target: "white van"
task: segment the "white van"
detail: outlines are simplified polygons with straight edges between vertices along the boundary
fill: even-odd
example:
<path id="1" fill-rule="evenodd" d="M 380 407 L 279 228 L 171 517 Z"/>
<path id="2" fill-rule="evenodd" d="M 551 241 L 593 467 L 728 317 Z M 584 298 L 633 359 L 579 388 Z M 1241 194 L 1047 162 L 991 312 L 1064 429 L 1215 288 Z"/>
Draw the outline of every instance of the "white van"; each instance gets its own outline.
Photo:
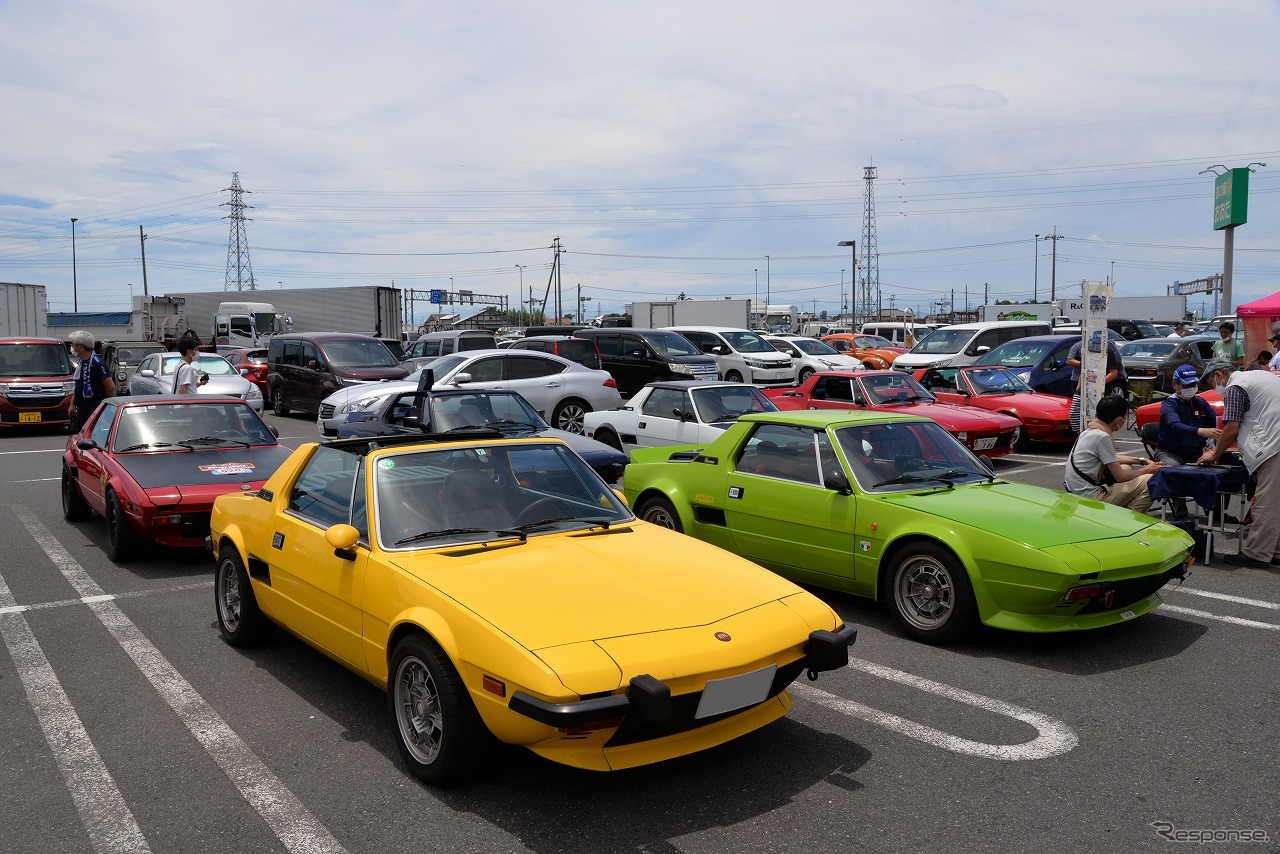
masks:
<path id="1" fill-rule="evenodd" d="M 795 384 L 798 369 L 791 357 L 778 351 L 758 333 L 746 329 L 712 326 L 675 326 L 666 328 L 683 336 L 702 352 L 715 358 L 719 377 L 725 381 L 749 383 L 761 386 L 783 386 Z"/>
<path id="2" fill-rule="evenodd" d="M 874 321 L 862 324 L 861 334 L 878 336 L 888 339 L 896 346 L 903 347 L 908 349 L 921 341 L 938 326 L 924 323 L 884 322 Z"/>
<path id="3" fill-rule="evenodd" d="M 1000 344 L 1025 337 L 1052 334 L 1051 325 L 1046 321 L 999 321 L 969 323 L 942 327 L 934 331 L 909 351 L 893 360 L 894 370 L 913 372 L 922 368 L 956 367 L 972 364 L 977 358 Z"/>

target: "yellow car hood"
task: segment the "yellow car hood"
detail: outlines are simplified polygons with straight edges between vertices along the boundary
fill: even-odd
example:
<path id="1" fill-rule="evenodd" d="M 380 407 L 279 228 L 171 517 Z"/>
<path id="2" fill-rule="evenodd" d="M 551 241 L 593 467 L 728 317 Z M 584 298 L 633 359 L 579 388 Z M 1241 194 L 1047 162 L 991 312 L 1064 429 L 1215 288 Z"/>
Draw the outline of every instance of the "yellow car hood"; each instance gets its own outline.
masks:
<path id="1" fill-rule="evenodd" d="M 463 605 L 530 650 L 705 625 L 802 591 L 790 582 L 724 550 L 640 521 L 610 529 L 531 536 L 527 542 L 439 549 L 397 556 L 394 564 Z"/>

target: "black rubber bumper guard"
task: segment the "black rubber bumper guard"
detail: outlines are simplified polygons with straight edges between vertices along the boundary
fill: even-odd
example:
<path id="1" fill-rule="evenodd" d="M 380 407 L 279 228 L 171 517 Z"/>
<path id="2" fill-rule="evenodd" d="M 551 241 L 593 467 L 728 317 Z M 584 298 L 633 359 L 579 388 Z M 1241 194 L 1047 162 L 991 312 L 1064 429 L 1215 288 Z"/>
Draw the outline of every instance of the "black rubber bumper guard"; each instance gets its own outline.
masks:
<path id="1" fill-rule="evenodd" d="M 605 696 L 558 704 L 541 700 L 521 691 L 515 691 L 508 702 L 511 710 L 544 724 L 562 729 L 611 718 L 626 718 L 627 723 L 634 725 L 658 724 L 672 718 L 672 699 L 669 686 L 646 673 L 631 679 L 627 694 Z M 837 631 L 817 630 L 811 632 L 805 646 L 805 656 L 794 673 L 807 672 L 811 680 L 816 679 L 819 672 L 839 669 L 848 665 L 849 655 L 848 649 L 856 640 L 858 628 L 846 623 Z"/>

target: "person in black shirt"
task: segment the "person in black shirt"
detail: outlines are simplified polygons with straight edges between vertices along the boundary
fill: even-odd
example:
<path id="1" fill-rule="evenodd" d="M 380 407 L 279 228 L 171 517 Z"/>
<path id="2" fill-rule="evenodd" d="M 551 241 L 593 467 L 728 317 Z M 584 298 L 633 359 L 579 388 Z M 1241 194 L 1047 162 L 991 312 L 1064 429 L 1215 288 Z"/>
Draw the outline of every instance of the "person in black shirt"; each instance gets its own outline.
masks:
<path id="1" fill-rule="evenodd" d="M 72 351 L 81 360 L 75 375 L 73 406 L 71 413 L 71 432 L 77 433 L 104 398 L 116 396 L 116 387 L 104 363 L 94 350 L 95 339 L 91 333 L 81 330 L 70 335 Z"/>

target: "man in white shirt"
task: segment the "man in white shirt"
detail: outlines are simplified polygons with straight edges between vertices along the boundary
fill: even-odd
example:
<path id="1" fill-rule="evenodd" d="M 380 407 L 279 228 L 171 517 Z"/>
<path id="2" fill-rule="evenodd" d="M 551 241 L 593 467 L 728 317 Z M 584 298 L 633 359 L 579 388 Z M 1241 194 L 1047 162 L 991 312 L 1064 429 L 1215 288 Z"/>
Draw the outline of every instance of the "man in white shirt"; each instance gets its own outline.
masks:
<path id="1" fill-rule="evenodd" d="M 1173 332 L 1167 336 L 1171 338 L 1184 337 L 1187 333 L 1186 323 L 1181 321 L 1175 323 Z"/>
<path id="2" fill-rule="evenodd" d="M 1081 434 L 1069 455 L 1064 478 L 1064 487 L 1067 492 L 1145 513 L 1152 505 L 1147 486 L 1150 476 L 1163 464 L 1143 458 L 1117 454 L 1112 434 L 1124 426 L 1128 409 L 1127 402 L 1119 396 L 1107 395 L 1098 402 L 1095 417 Z M 1142 466 L 1136 470 L 1130 466 Z"/>
<path id="3" fill-rule="evenodd" d="M 180 349 L 181 357 L 175 373 L 174 392 L 178 394 L 196 394 L 198 386 L 207 382 L 207 377 L 201 377 L 198 381 L 193 364 L 194 358 L 197 351 L 197 345 L 190 341 L 180 342 Z"/>

